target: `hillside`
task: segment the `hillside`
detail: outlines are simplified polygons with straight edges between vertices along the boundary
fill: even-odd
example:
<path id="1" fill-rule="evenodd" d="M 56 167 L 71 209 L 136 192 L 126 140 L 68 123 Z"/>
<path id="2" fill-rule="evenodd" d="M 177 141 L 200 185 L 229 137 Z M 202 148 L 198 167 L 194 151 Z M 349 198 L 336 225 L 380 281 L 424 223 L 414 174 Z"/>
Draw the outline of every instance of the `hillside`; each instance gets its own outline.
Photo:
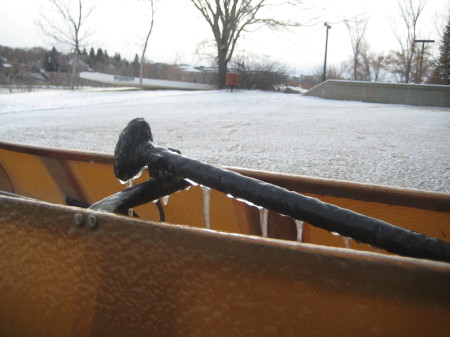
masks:
<path id="1" fill-rule="evenodd" d="M 62 53 L 53 48 L 49 50 L 40 47 L 28 49 L 13 48 L 0 46 L 0 87 L 10 91 L 30 91 L 37 87 L 47 87 L 51 86 L 70 87 L 71 76 L 74 64 L 76 73 L 87 71 L 132 77 L 139 77 L 139 58 L 137 53 L 132 61 L 125 59 L 117 52 L 111 57 L 106 50 L 91 48 L 89 52 L 83 50 L 75 59 L 73 55 Z M 248 89 L 273 90 L 281 86 L 300 86 L 299 78 L 291 77 L 283 66 L 271 61 L 258 62 L 254 61 L 247 61 L 230 65 L 231 71 L 238 72 L 241 76 L 241 88 Z M 211 67 L 158 63 L 147 61 L 144 64 L 144 77 L 155 79 L 212 84 L 216 84 L 217 69 Z M 95 82 L 77 79 L 73 87 L 94 86 L 100 86 Z"/>

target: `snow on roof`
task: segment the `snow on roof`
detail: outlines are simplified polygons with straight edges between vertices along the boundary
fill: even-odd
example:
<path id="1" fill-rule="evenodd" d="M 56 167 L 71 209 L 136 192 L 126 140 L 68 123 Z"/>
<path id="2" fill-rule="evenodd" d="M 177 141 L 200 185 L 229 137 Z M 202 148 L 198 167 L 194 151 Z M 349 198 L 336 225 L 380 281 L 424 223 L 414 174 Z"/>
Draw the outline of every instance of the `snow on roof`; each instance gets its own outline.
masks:
<path id="1" fill-rule="evenodd" d="M 184 71 L 189 72 L 200 72 L 202 71 L 198 69 L 193 66 L 189 65 L 179 65 L 178 68 Z"/>

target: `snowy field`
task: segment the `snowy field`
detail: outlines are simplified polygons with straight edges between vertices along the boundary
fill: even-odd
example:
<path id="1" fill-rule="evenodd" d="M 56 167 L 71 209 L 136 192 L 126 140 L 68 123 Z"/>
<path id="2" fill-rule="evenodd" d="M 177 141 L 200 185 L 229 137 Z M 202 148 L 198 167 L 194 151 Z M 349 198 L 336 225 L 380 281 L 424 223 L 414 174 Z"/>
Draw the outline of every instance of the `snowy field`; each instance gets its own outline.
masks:
<path id="1" fill-rule="evenodd" d="M 450 193 L 450 109 L 442 108 L 379 104 L 327 100 L 293 94 L 247 91 L 230 92 L 226 91 L 190 92 L 176 91 L 127 91 L 86 89 L 79 91 L 54 90 L 28 93 L 0 94 L 0 139 L 55 147 L 106 152 L 113 152 L 118 136 L 130 119 L 143 116 L 151 125 L 155 141 L 158 145 L 176 148 L 187 156 L 213 164 L 281 172 Z"/>

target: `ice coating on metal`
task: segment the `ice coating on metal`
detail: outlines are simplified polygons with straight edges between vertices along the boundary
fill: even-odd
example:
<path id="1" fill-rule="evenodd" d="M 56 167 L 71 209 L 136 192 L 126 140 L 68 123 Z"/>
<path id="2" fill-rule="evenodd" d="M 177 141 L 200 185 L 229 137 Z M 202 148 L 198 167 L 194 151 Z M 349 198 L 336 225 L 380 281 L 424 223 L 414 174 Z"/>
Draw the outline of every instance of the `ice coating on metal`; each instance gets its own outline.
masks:
<path id="1" fill-rule="evenodd" d="M 253 207 L 257 207 L 260 208 L 260 207 L 249 201 L 245 199 L 240 198 L 236 198 L 231 194 L 227 194 L 226 196 L 231 199 L 236 199 L 236 200 L 244 203 L 248 205 Z"/>
<path id="2" fill-rule="evenodd" d="M 131 187 L 135 185 L 134 182 L 134 180 L 138 179 L 142 174 L 146 167 L 143 167 L 135 176 L 128 180 L 124 181 L 120 179 L 118 179 L 119 181 L 122 185 L 127 184 L 127 187 Z"/>
<path id="3" fill-rule="evenodd" d="M 257 207 L 256 205 L 249 201 L 241 198 L 237 198 L 235 199 L 246 204 L 253 207 Z"/>
<path id="4" fill-rule="evenodd" d="M 184 180 L 186 181 L 193 186 L 198 186 L 199 184 L 189 179 L 185 178 Z M 188 189 L 191 187 L 186 188 Z"/>

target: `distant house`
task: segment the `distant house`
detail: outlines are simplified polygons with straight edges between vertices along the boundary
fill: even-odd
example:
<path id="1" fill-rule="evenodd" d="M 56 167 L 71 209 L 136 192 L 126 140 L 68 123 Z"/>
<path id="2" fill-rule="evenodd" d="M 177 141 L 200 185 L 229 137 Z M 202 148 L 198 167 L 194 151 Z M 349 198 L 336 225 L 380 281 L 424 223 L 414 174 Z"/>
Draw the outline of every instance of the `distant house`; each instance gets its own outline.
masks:
<path id="1" fill-rule="evenodd" d="M 12 68 L 12 66 L 5 57 L 0 56 L 0 67 L 5 68 Z"/>

